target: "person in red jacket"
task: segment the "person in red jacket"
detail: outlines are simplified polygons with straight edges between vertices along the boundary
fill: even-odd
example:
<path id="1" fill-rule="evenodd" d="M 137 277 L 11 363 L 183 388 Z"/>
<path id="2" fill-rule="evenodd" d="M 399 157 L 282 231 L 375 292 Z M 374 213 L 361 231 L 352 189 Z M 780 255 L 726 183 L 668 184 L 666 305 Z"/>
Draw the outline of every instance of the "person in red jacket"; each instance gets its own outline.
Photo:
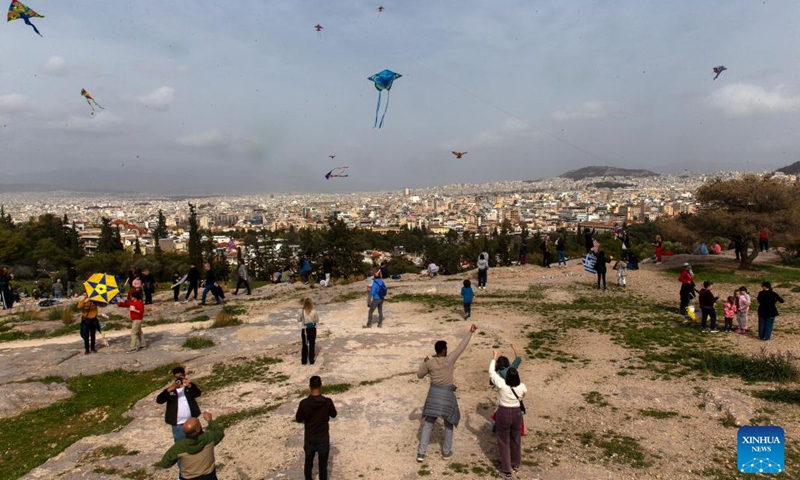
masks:
<path id="1" fill-rule="evenodd" d="M 130 349 L 125 353 L 132 353 L 142 349 L 146 349 L 147 347 L 141 325 L 143 320 L 144 310 L 144 304 L 142 301 L 142 294 L 141 290 L 134 290 L 131 295 L 131 300 L 117 303 L 119 307 L 128 308 L 132 324 L 131 329 L 131 342 Z"/>
<path id="2" fill-rule="evenodd" d="M 688 306 L 689 302 L 694 296 L 696 292 L 695 284 L 692 270 L 690 264 L 688 263 L 684 263 L 684 267 L 679 277 L 679 282 L 681 283 L 680 298 L 680 315 L 686 315 L 686 309 Z"/>

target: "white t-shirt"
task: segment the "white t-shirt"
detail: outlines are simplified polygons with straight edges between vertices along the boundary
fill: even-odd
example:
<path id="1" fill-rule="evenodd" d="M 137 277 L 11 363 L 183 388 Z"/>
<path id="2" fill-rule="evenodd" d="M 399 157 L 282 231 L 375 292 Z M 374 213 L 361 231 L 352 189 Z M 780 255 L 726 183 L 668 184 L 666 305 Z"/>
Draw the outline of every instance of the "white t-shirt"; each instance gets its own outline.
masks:
<path id="1" fill-rule="evenodd" d="M 186 388 L 182 387 L 175 390 L 178 397 L 178 405 L 177 418 L 176 425 L 182 425 L 191 418 L 191 410 L 185 395 L 185 389 Z"/>

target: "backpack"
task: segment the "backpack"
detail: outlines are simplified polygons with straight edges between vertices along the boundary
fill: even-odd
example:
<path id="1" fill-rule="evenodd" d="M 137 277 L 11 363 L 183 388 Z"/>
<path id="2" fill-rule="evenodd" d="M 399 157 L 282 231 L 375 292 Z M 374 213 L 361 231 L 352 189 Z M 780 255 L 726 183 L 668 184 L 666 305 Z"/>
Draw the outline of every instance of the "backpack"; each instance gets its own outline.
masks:
<path id="1" fill-rule="evenodd" d="M 381 281 L 378 285 L 378 290 L 377 292 L 379 297 L 382 299 L 386 297 L 388 291 L 387 287 L 385 283 Z"/>

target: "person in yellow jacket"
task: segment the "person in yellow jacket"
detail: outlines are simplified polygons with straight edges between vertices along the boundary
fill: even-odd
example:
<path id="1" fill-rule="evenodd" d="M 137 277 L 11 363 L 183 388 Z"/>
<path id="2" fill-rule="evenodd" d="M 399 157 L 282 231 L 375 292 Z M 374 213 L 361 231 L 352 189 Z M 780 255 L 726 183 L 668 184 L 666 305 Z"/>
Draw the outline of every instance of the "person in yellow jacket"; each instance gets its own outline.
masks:
<path id="1" fill-rule="evenodd" d="M 88 299 L 88 296 L 85 292 L 78 302 L 77 306 L 81 313 L 81 319 L 80 334 L 84 341 L 85 353 L 87 355 L 91 353 L 98 353 L 95 347 L 96 333 L 100 328 L 98 317 L 99 312 L 97 304 L 93 301 Z"/>

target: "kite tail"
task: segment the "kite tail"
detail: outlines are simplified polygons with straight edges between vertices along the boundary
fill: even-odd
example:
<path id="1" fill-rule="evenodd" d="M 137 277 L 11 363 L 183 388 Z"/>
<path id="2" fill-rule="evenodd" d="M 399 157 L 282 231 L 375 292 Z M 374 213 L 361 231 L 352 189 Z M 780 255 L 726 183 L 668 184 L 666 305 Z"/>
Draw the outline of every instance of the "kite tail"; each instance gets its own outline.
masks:
<path id="1" fill-rule="evenodd" d="M 379 95 L 376 110 L 375 122 L 373 128 L 376 128 L 378 125 L 378 120 L 381 103 L 381 96 L 382 92 L 380 91 L 379 90 Z"/>
<path id="2" fill-rule="evenodd" d="M 96 101 L 94 102 L 97 107 L 101 109 L 104 109 L 104 107 L 103 107 L 98 103 Z"/>
<path id="3" fill-rule="evenodd" d="M 379 127 L 377 128 L 382 128 L 384 121 L 386 113 L 388 110 L 389 103 L 390 97 L 390 92 L 391 91 L 387 90 L 387 100 L 386 102 L 384 111 L 380 121 Z"/>
<path id="4" fill-rule="evenodd" d="M 32 23 L 30 21 L 28 17 L 20 17 L 23 19 L 24 23 L 32 27 L 35 32 L 36 33 L 41 37 L 42 37 L 41 33 L 39 31 L 36 26 Z"/>

